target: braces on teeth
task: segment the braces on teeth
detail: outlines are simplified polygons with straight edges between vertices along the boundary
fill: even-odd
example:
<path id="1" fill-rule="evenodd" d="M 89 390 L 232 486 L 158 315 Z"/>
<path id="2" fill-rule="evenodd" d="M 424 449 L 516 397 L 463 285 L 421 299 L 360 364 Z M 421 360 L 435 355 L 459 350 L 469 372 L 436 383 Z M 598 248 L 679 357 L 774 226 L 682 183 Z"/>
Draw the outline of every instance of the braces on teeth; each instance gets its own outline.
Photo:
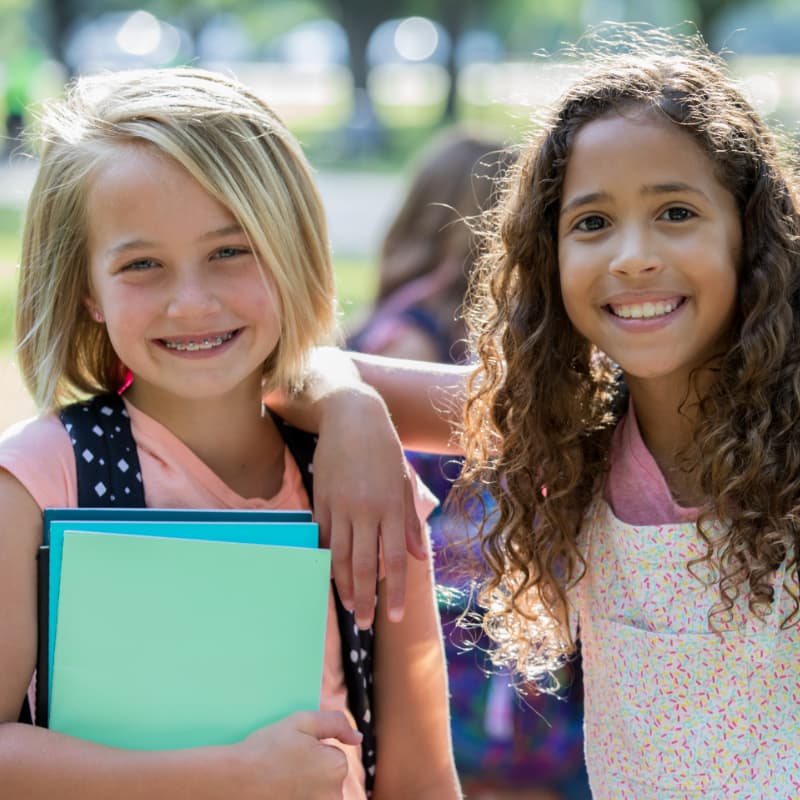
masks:
<path id="1" fill-rule="evenodd" d="M 172 342 L 165 340 L 163 341 L 168 349 L 172 349 L 180 351 L 188 351 L 207 350 L 218 346 L 232 338 L 234 332 L 230 332 L 221 336 L 214 337 L 213 339 L 206 338 L 201 342 L 190 341 L 185 343 L 183 342 Z"/>

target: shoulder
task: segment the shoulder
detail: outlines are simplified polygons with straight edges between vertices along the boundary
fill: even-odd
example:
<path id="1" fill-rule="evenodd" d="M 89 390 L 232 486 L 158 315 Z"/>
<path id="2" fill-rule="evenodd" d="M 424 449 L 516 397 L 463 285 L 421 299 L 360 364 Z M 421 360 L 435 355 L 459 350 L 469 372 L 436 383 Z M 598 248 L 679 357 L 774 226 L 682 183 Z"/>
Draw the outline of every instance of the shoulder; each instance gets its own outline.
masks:
<path id="1" fill-rule="evenodd" d="M 31 495 L 40 507 L 62 505 L 74 505 L 76 497 L 76 483 L 74 457 L 70 438 L 56 413 L 51 413 L 18 423 L 0 435 L 0 468 L 11 474 Z"/>
<path id="2" fill-rule="evenodd" d="M 44 415 L 28 419 L 15 424 L 10 427 L 0 435 L 0 456 L 28 452 L 44 447 L 62 447 L 71 451 L 71 443 L 64 427 L 56 413 L 49 413 Z"/>

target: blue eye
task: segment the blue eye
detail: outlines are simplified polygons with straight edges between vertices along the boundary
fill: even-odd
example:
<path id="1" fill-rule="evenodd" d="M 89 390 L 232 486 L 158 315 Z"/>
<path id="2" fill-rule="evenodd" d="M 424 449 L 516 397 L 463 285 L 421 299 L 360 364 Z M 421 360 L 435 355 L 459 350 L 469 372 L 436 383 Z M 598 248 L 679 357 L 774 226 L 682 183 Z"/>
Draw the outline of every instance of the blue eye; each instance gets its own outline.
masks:
<path id="1" fill-rule="evenodd" d="M 157 266 L 157 262 L 152 259 L 138 259 L 127 264 L 122 267 L 122 271 L 144 271 Z"/>
<path id="2" fill-rule="evenodd" d="M 585 232 L 594 232 L 599 231 L 606 227 L 607 223 L 604 217 L 596 214 L 592 214 L 581 219 L 575 226 L 576 229 Z"/>
<path id="3" fill-rule="evenodd" d="M 214 253 L 213 258 L 226 260 L 250 253 L 248 249 L 234 246 L 230 246 L 228 247 L 224 247 L 219 249 Z"/>
<path id="4" fill-rule="evenodd" d="M 683 222 L 696 216 L 696 214 L 688 208 L 680 206 L 674 206 L 665 210 L 662 214 L 660 218 L 672 222 Z"/>

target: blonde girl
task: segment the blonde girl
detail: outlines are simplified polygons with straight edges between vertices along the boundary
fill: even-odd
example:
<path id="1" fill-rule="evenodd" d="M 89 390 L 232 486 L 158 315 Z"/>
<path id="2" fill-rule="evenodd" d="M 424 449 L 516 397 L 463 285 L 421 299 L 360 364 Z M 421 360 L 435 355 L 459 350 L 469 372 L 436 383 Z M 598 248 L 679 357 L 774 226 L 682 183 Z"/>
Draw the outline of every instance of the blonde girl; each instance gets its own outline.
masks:
<path id="1" fill-rule="evenodd" d="M 119 751 L 15 722 L 32 678 L 36 654 L 35 554 L 42 535 L 42 508 L 77 504 L 76 469 L 69 437 L 55 412 L 77 398 L 120 392 L 136 443 L 148 505 L 159 507 L 234 508 L 309 507 L 300 476 L 270 416 L 262 411 L 262 393 L 279 387 L 288 392 L 299 383 L 308 349 L 330 336 L 334 320 L 334 289 L 323 211 L 306 162 L 295 140 L 260 98 L 232 79 L 199 70 L 177 69 L 80 78 L 43 119 L 39 171 L 26 217 L 18 303 L 19 364 L 42 415 L 6 433 L 0 442 L 0 606 L 0 783 L 6 798 L 329 798 L 363 799 L 374 777 L 374 798 L 455 798 L 459 795 L 449 750 L 446 683 L 429 562 L 416 560 L 407 567 L 409 595 L 404 621 L 390 624 L 380 612 L 376 630 L 374 723 L 380 744 L 374 771 L 364 769 L 344 690 L 338 628 L 330 612 L 322 692 L 324 710 L 295 714 L 232 745 L 163 752 Z M 430 504 L 421 490 L 417 493 L 418 514 L 424 519 Z M 386 588 L 379 587 L 378 608 L 386 603 Z"/>

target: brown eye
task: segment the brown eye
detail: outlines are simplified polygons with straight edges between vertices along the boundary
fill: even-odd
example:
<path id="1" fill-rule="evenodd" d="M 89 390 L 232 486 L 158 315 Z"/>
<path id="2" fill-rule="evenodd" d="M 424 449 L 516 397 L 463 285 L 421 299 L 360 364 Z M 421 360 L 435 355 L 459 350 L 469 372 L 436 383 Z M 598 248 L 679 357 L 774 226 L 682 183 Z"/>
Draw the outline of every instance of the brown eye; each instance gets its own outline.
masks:
<path id="1" fill-rule="evenodd" d="M 685 221 L 694 217 L 695 213 L 686 207 L 678 206 L 674 206 L 665 210 L 661 216 L 661 218 L 671 222 L 680 222 Z"/>
<path id="2" fill-rule="evenodd" d="M 580 220 L 576 225 L 576 229 L 585 232 L 595 232 L 603 229 L 606 225 L 606 221 L 601 215 L 590 215 Z"/>

